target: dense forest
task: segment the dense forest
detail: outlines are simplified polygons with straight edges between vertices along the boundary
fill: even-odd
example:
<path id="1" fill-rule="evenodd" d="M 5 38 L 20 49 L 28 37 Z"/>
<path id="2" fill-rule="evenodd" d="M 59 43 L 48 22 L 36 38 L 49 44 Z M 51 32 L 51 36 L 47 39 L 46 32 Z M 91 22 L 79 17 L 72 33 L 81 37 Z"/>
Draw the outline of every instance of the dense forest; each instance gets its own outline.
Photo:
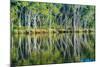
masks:
<path id="1" fill-rule="evenodd" d="M 52 3 L 48 3 L 36 2 L 20 1 L 11 1 L 11 30 L 12 32 L 16 32 L 17 34 L 18 30 L 20 32 L 31 31 L 38 30 L 36 31 L 44 30 L 45 33 L 45 29 L 47 31 L 53 30 L 51 31 L 57 32 L 57 31 L 59 32 L 60 30 L 65 31 L 94 31 L 95 27 L 95 6 L 86 5 L 82 5 L 68 4 Z"/>

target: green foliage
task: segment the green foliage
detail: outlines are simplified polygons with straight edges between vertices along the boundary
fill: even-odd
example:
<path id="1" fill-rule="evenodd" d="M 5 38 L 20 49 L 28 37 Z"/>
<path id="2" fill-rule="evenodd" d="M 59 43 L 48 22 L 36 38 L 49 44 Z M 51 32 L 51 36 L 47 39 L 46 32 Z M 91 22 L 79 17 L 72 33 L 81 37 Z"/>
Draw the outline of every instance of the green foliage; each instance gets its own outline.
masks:
<path id="1" fill-rule="evenodd" d="M 78 24 L 80 24 L 79 28 L 80 27 L 82 28 L 83 26 L 81 25 L 84 25 L 84 21 L 88 21 L 85 23 L 87 28 L 93 28 L 94 30 L 95 24 L 95 6 L 83 5 L 73 5 L 69 4 L 69 5 L 58 4 L 54 3 L 56 4 L 48 3 L 43 3 L 37 2 L 39 3 L 34 2 L 22 1 L 11 1 L 11 21 L 13 25 L 14 26 L 18 26 L 19 24 L 24 24 L 25 26 L 25 22 L 26 22 L 28 22 L 24 20 L 29 20 L 24 18 L 26 17 L 25 14 L 26 12 L 27 16 L 29 15 L 29 11 L 31 11 L 32 12 L 30 16 L 31 16 L 31 20 L 30 21 L 34 23 L 32 20 L 33 18 L 34 20 L 34 16 L 32 19 L 32 16 L 36 15 L 41 17 L 35 19 L 37 19 L 36 23 L 38 28 L 39 27 L 40 29 L 39 24 L 41 24 L 41 28 L 43 27 L 48 28 L 50 24 L 57 29 L 57 27 L 66 28 L 66 31 L 68 27 L 73 27 L 73 21 L 70 20 L 73 20 L 74 17 L 73 16 L 75 13 L 74 11 L 76 10 L 76 19 L 80 19 L 81 20 L 77 22 L 77 20 L 75 23 L 77 28 Z M 23 8 L 23 12 L 22 10 Z M 22 22 L 23 20 L 24 22 Z M 51 24 L 50 22 L 51 20 Z M 22 26 L 24 25 L 20 25 Z"/>

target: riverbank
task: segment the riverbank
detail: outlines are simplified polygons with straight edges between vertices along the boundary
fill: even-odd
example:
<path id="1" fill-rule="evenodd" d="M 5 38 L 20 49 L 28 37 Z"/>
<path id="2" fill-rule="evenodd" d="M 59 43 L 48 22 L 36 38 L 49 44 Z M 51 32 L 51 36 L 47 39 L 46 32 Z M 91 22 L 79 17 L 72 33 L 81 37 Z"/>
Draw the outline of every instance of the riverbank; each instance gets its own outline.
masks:
<path id="1" fill-rule="evenodd" d="M 28 29 L 30 30 L 26 29 L 25 30 L 23 29 L 15 29 L 11 32 L 18 34 L 23 34 L 21 33 L 26 34 L 30 34 L 37 33 L 35 34 L 42 33 L 73 33 L 73 32 L 77 33 L 84 32 L 84 33 L 89 32 L 95 32 L 95 30 L 93 29 L 84 29 L 76 30 L 72 30 L 60 29 Z"/>

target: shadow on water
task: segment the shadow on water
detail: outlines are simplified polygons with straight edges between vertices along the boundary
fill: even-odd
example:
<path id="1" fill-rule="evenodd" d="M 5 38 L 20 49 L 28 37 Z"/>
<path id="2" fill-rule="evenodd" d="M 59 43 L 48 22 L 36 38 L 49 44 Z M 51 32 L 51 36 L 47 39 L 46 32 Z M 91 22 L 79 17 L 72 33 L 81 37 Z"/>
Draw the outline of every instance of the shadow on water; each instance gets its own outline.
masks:
<path id="1" fill-rule="evenodd" d="M 61 34 L 41 34 L 25 35 L 24 34 L 18 35 L 13 35 L 11 41 L 12 45 L 11 43 L 11 64 L 14 65 L 32 65 L 45 64 L 49 64 L 64 63 L 81 62 L 86 62 L 95 61 L 95 36 L 94 34 L 84 33 L 86 34 L 72 33 L 63 33 Z"/>

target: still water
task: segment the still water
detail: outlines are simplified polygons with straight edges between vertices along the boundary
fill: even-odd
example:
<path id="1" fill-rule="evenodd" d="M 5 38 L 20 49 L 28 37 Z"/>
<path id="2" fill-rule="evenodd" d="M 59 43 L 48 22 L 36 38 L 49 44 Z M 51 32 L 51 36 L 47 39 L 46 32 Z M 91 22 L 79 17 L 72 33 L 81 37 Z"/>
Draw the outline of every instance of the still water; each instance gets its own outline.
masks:
<path id="1" fill-rule="evenodd" d="M 14 65 L 30 65 L 47 64 L 53 64 L 64 63 L 81 62 L 86 62 L 95 61 L 95 34 L 91 33 L 92 34 L 88 33 L 63 33 L 61 34 L 34 34 L 30 35 L 20 34 L 21 35 L 16 34 L 12 35 L 11 42 L 11 64 Z"/>

